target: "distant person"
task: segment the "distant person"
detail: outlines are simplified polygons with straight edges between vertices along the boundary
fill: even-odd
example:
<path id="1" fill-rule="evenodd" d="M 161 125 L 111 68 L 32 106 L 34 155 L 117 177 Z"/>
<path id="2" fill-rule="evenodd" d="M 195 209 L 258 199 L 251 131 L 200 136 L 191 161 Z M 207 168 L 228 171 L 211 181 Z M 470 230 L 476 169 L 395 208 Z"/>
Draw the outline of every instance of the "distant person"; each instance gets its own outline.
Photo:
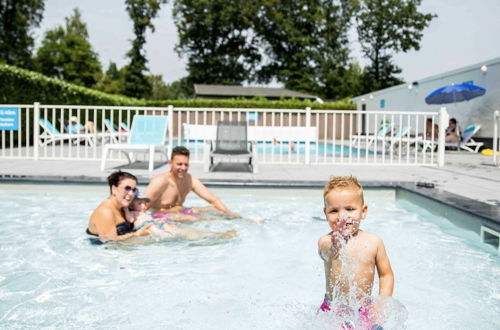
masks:
<path id="1" fill-rule="evenodd" d="M 437 140 L 438 138 L 438 136 L 439 128 L 437 124 L 435 124 L 433 126 L 433 122 L 432 118 L 427 118 L 426 122 L 425 131 L 425 135 L 427 140 Z"/>
<path id="2" fill-rule="evenodd" d="M 352 177 L 332 177 L 324 189 L 324 210 L 331 232 L 321 237 L 318 242 L 319 254 L 324 262 L 326 282 L 326 293 L 320 310 L 326 312 L 332 310 L 336 313 L 342 312 L 331 306 L 351 305 L 353 297 L 359 313 L 358 325 L 361 324 L 363 329 L 378 329 L 373 318 L 372 306 L 370 298 L 374 280 L 375 267 L 379 277 L 379 296 L 393 296 L 394 276 L 382 239 L 376 235 L 359 229 L 360 223 L 367 216 L 368 206 L 364 203 L 363 190 L 356 178 Z M 343 326 L 351 329 L 352 322 L 346 322 Z"/>
<path id="3" fill-rule="evenodd" d="M 457 122 L 455 118 L 451 118 L 449 121 L 449 125 L 446 129 L 445 142 L 459 142 L 461 139 L 461 130 L 459 126 L 458 127 Z"/>
<path id="4" fill-rule="evenodd" d="M 117 171 L 109 175 L 107 179 L 110 190 L 110 196 L 102 202 L 91 214 L 86 232 L 90 235 L 96 236 L 108 240 L 123 240 L 135 236 L 150 235 L 149 228 L 153 225 L 149 224 L 134 232 L 133 224 L 126 220 L 126 216 L 125 211 L 130 205 L 134 199 L 137 189 L 137 177 L 127 172 Z"/>
<path id="5" fill-rule="evenodd" d="M 232 230 L 224 232 L 214 232 L 206 231 L 192 227 L 180 227 L 172 223 L 168 218 L 160 219 L 155 219 L 146 213 L 146 211 L 149 207 L 150 199 L 143 195 L 138 190 L 136 196 L 125 213 L 127 221 L 133 224 L 135 230 L 139 230 L 145 226 L 150 225 L 149 232 L 153 235 L 164 238 L 180 238 L 188 240 L 196 240 L 213 237 L 218 238 L 228 238 L 236 236 L 236 231 Z"/>
<path id="6" fill-rule="evenodd" d="M 72 116 L 69 121 L 67 125 L 67 127 L 69 131 L 69 133 L 86 133 L 84 132 L 93 133 L 95 132 L 95 126 L 93 121 L 88 121 L 84 124 L 86 125 L 82 125 L 78 122 L 78 118 L 76 116 Z"/>
<path id="7" fill-rule="evenodd" d="M 167 173 L 163 173 L 156 176 L 151 180 L 144 193 L 151 201 L 151 207 L 154 218 L 159 218 L 164 217 L 170 213 L 177 213 L 196 216 L 208 212 L 213 212 L 235 218 L 239 218 L 239 215 L 231 211 L 209 190 L 194 176 L 188 173 L 190 153 L 188 149 L 182 146 L 178 146 L 173 149 L 171 157 L 169 161 L 170 169 Z M 212 205 L 204 207 L 185 207 L 184 204 L 186 197 L 190 191 L 194 192 L 200 197 Z M 208 220 L 199 216 L 198 220 Z M 177 221 L 184 221 L 181 218 Z"/>

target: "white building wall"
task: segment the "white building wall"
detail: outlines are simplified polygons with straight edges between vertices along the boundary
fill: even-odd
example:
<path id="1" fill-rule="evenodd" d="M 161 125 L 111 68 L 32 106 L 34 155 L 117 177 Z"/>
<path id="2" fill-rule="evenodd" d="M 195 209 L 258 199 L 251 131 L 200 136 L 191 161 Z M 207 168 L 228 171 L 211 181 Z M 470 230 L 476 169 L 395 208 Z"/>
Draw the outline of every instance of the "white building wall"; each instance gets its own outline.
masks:
<path id="1" fill-rule="evenodd" d="M 362 110 L 364 104 L 366 110 L 411 111 L 437 111 L 442 106 L 446 107 L 451 117 L 456 118 L 462 129 L 471 124 L 479 124 L 481 128 L 476 137 L 493 138 L 493 115 L 495 110 L 500 110 L 500 58 L 494 59 L 449 72 L 407 83 L 353 98 L 358 110 Z M 443 105 L 429 105 L 425 103 L 425 97 L 437 89 L 447 85 L 464 83 L 469 82 L 486 89 L 485 95 L 468 101 Z M 484 66 L 488 69 L 484 73 L 480 68 Z"/>

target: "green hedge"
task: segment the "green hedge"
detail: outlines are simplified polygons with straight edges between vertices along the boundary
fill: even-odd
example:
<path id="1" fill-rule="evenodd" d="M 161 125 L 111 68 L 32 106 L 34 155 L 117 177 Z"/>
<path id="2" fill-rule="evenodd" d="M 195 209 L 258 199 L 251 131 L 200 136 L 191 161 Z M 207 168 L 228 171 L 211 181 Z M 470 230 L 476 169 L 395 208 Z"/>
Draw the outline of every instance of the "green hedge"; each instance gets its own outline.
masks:
<path id="1" fill-rule="evenodd" d="M 142 105 L 142 102 L 135 99 L 117 95 L 111 95 L 95 90 L 64 82 L 64 81 L 48 77 L 38 73 L 3 64 L 0 64 L 0 80 L 1 84 L 0 93 L 0 103 L 7 104 L 30 104 L 37 102 L 44 104 L 79 105 Z"/>
<path id="2" fill-rule="evenodd" d="M 159 101 L 147 100 L 140 100 L 119 95 L 114 95 L 75 85 L 56 79 L 50 78 L 38 73 L 3 64 L 0 64 L 0 104 L 30 104 L 37 102 L 44 104 L 73 105 L 145 106 L 158 106 L 164 107 L 170 105 L 177 107 L 239 108 L 262 108 L 285 109 L 303 109 L 307 107 L 314 109 L 348 110 L 355 109 L 355 105 L 349 102 L 328 102 L 322 103 L 292 99 L 285 99 L 273 101 L 264 98 L 242 99 L 221 99 L 211 100 L 207 99 L 185 100 L 163 100 Z"/>

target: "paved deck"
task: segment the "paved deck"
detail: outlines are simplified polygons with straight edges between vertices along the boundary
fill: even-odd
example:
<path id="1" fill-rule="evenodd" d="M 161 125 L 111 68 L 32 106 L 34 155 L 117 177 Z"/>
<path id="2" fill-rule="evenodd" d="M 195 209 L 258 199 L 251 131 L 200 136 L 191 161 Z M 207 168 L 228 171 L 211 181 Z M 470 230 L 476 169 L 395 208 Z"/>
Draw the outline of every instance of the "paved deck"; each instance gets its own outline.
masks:
<path id="1" fill-rule="evenodd" d="M 500 167 L 493 166 L 492 157 L 466 152 L 450 152 L 446 152 L 446 163 L 444 168 L 427 167 L 393 166 L 306 165 L 259 165 L 259 173 L 255 174 L 243 171 L 236 166 L 231 166 L 226 169 L 231 171 L 204 173 L 201 164 L 192 163 L 190 171 L 204 182 L 210 184 L 224 183 L 233 184 L 253 184 L 277 186 L 290 185 L 322 186 L 331 175 L 340 175 L 351 174 L 358 177 L 361 182 L 367 185 L 391 185 L 403 183 L 412 184 L 419 182 L 429 182 L 434 184 L 436 189 L 454 194 L 477 201 L 483 202 L 500 208 Z M 120 168 L 129 171 L 138 176 L 141 184 L 146 184 L 152 175 L 147 171 L 147 162 L 139 162 L 129 165 L 125 163 L 109 163 L 109 169 L 105 172 L 99 171 L 99 162 L 91 161 L 15 160 L 0 160 L 0 181 L 23 180 L 70 182 L 105 182 L 105 178 L 114 169 Z M 169 170 L 166 164 L 157 163 L 153 175 Z"/>

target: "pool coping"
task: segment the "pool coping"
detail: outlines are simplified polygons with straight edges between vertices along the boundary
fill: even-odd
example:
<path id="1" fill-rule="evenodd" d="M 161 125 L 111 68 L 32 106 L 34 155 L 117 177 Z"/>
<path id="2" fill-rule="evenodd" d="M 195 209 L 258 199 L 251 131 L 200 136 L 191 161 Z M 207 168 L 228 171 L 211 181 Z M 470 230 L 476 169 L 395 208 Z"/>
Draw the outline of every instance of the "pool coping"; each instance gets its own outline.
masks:
<path id="1" fill-rule="evenodd" d="M 455 194 L 435 187 L 431 184 L 426 187 L 426 183 L 420 183 L 404 181 L 392 181 L 388 182 L 372 181 L 366 181 L 360 180 L 362 185 L 367 188 L 394 189 L 402 189 L 408 191 L 453 208 L 458 209 L 473 216 L 479 217 L 496 224 L 500 226 L 500 206 L 492 205 Z M 324 181 L 309 180 L 269 180 L 205 179 L 204 184 L 210 187 L 230 187 L 295 188 L 322 188 L 324 185 Z M 44 183 L 60 184 L 69 183 L 101 184 L 106 182 L 105 178 L 101 177 L 87 176 L 83 175 L 79 176 L 43 176 L 21 175 L 0 175 L 0 183 L 30 182 L 39 184 Z M 139 184 L 147 185 L 151 179 L 147 176 L 138 176 Z"/>

